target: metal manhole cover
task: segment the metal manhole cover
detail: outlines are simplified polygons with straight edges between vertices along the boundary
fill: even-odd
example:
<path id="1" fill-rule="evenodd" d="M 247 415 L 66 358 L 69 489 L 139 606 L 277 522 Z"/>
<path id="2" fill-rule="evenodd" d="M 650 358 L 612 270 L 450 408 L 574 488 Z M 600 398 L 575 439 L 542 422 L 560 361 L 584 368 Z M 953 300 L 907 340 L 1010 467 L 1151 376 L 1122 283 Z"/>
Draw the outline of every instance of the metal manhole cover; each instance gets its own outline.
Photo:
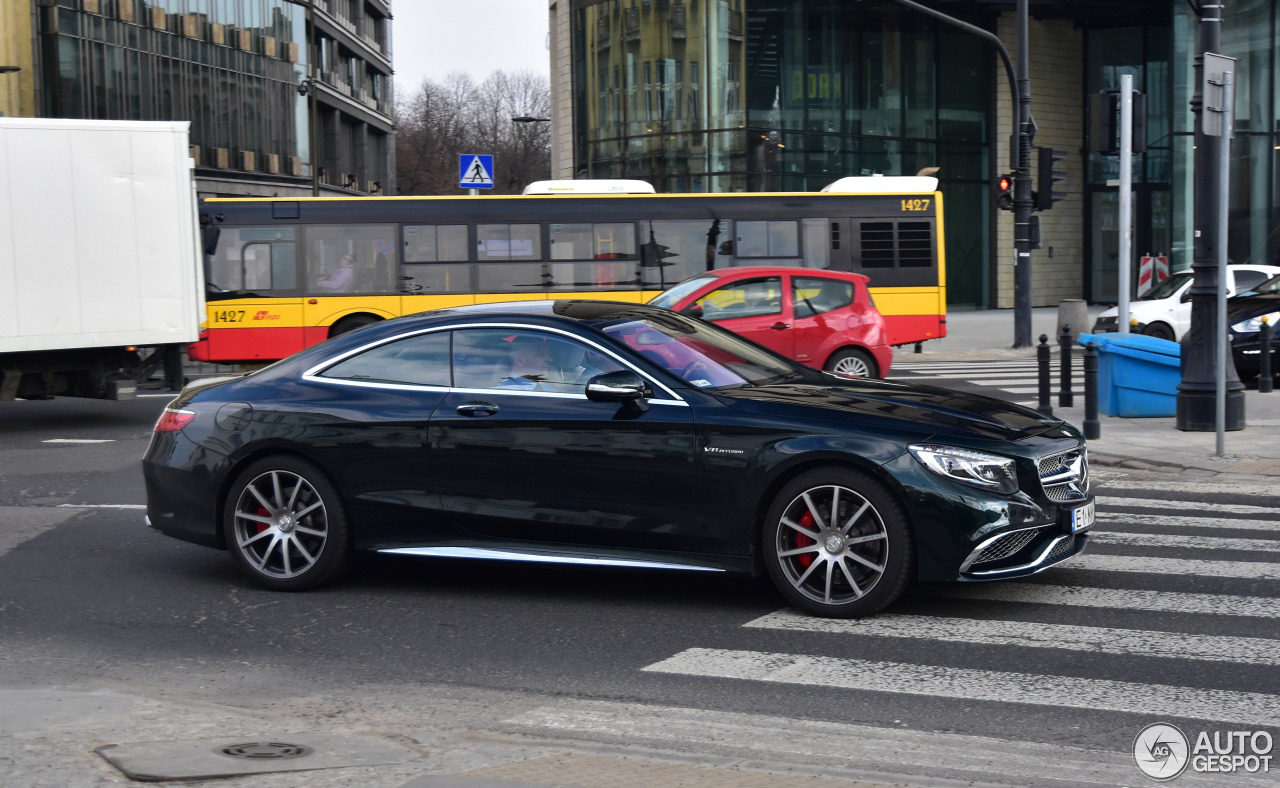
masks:
<path id="1" fill-rule="evenodd" d="M 231 757 L 251 759 L 286 759 L 303 757 L 313 752 L 311 748 L 301 745 L 273 742 L 248 742 L 223 747 L 216 751 Z"/>

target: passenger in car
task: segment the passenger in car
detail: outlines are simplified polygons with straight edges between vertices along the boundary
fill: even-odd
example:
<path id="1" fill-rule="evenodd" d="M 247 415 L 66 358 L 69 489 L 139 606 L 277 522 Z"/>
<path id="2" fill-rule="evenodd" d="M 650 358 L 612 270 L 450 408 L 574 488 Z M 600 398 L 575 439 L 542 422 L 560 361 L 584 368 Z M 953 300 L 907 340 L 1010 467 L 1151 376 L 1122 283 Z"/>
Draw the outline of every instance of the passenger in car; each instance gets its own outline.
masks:
<path id="1" fill-rule="evenodd" d="M 545 341 L 537 337 L 526 335 L 518 335 L 511 341 L 510 372 L 499 384 L 499 388 L 506 388 L 526 390 L 559 390 L 550 383 L 560 382 L 559 376 L 552 377 L 554 361 Z"/>

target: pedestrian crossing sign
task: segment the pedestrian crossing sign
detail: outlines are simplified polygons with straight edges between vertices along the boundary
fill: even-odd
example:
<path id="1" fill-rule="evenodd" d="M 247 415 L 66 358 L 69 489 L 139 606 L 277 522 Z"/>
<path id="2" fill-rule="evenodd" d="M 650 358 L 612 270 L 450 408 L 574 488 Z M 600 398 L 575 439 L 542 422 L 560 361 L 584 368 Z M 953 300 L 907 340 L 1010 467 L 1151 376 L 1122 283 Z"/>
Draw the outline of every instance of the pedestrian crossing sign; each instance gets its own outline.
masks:
<path id="1" fill-rule="evenodd" d="M 494 188 L 493 179 L 493 156 L 482 154 L 462 154 L 459 158 L 459 187 L 469 189 L 486 188 L 490 189 Z"/>

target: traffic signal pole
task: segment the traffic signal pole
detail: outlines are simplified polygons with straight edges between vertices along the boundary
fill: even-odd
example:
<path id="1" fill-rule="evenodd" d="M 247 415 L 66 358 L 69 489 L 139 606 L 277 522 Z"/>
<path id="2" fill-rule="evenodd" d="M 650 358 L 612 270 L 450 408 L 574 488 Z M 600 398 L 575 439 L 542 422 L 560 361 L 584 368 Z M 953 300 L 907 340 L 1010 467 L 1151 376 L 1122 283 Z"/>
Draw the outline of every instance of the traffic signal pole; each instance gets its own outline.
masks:
<path id="1" fill-rule="evenodd" d="M 1018 125 L 1016 141 L 1017 158 L 1014 175 L 1015 252 L 1014 271 L 1014 348 L 1030 347 L 1032 343 L 1031 292 L 1032 288 L 1031 225 L 1033 202 L 1030 162 L 1032 145 L 1030 80 L 1029 75 L 1029 0 L 1017 0 L 1018 56 L 1017 102 L 1015 108 Z"/>
<path id="2" fill-rule="evenodd" d="M 1031 259 L 1031 224 L 1033 204 L 1030 161 L 1033 134 L 1031 129 L 1028 31 L 1029 27 L 1028 0 L 1018 0 L 1018 38 L 1019 70 L 1016 78 L 1007 48 L 995 34 L 911 0 L 891 0 L 896 3 L 949 24 L 989 42 L 1000 54 L 1010 84 L 1012 104 L 1013 132 L 1011 136 L 1010 165 L 1014 172 L 1015 256 L 1015 334 L 1013 348 L 1031 347 L 1031 292 L 1032 282 Z"/>
<path id="3" fill-rule="evenodd" d="M 1118 206 L 1119 240 L 1117 294 L 1118 294 L 1117 329 L 1121 334 L 1129 332 L 1130 310 L 1132 243 L 1132 161 L 1133 139 L 1133 74 L 1122 74 L 1120 82 L 1119 183 Z"/>

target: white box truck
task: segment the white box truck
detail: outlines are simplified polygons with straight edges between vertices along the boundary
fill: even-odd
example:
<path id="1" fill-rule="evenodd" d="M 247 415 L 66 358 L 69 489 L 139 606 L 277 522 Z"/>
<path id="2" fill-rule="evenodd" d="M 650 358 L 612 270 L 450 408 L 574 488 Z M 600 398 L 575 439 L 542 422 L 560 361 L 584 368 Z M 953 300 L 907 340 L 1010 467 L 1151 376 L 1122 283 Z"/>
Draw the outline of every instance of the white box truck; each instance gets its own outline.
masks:
<path id="1" fill-rule="evenodd" d="M 58 395 L 125 398 L 166 361 L 170 377 L 181 376 L 180 348 L 198 338 L 203 305 L 203 279 L 192 165 L 188 144 L 188 123 L 11 118 L 0 117 L 0 401 Z"/>

